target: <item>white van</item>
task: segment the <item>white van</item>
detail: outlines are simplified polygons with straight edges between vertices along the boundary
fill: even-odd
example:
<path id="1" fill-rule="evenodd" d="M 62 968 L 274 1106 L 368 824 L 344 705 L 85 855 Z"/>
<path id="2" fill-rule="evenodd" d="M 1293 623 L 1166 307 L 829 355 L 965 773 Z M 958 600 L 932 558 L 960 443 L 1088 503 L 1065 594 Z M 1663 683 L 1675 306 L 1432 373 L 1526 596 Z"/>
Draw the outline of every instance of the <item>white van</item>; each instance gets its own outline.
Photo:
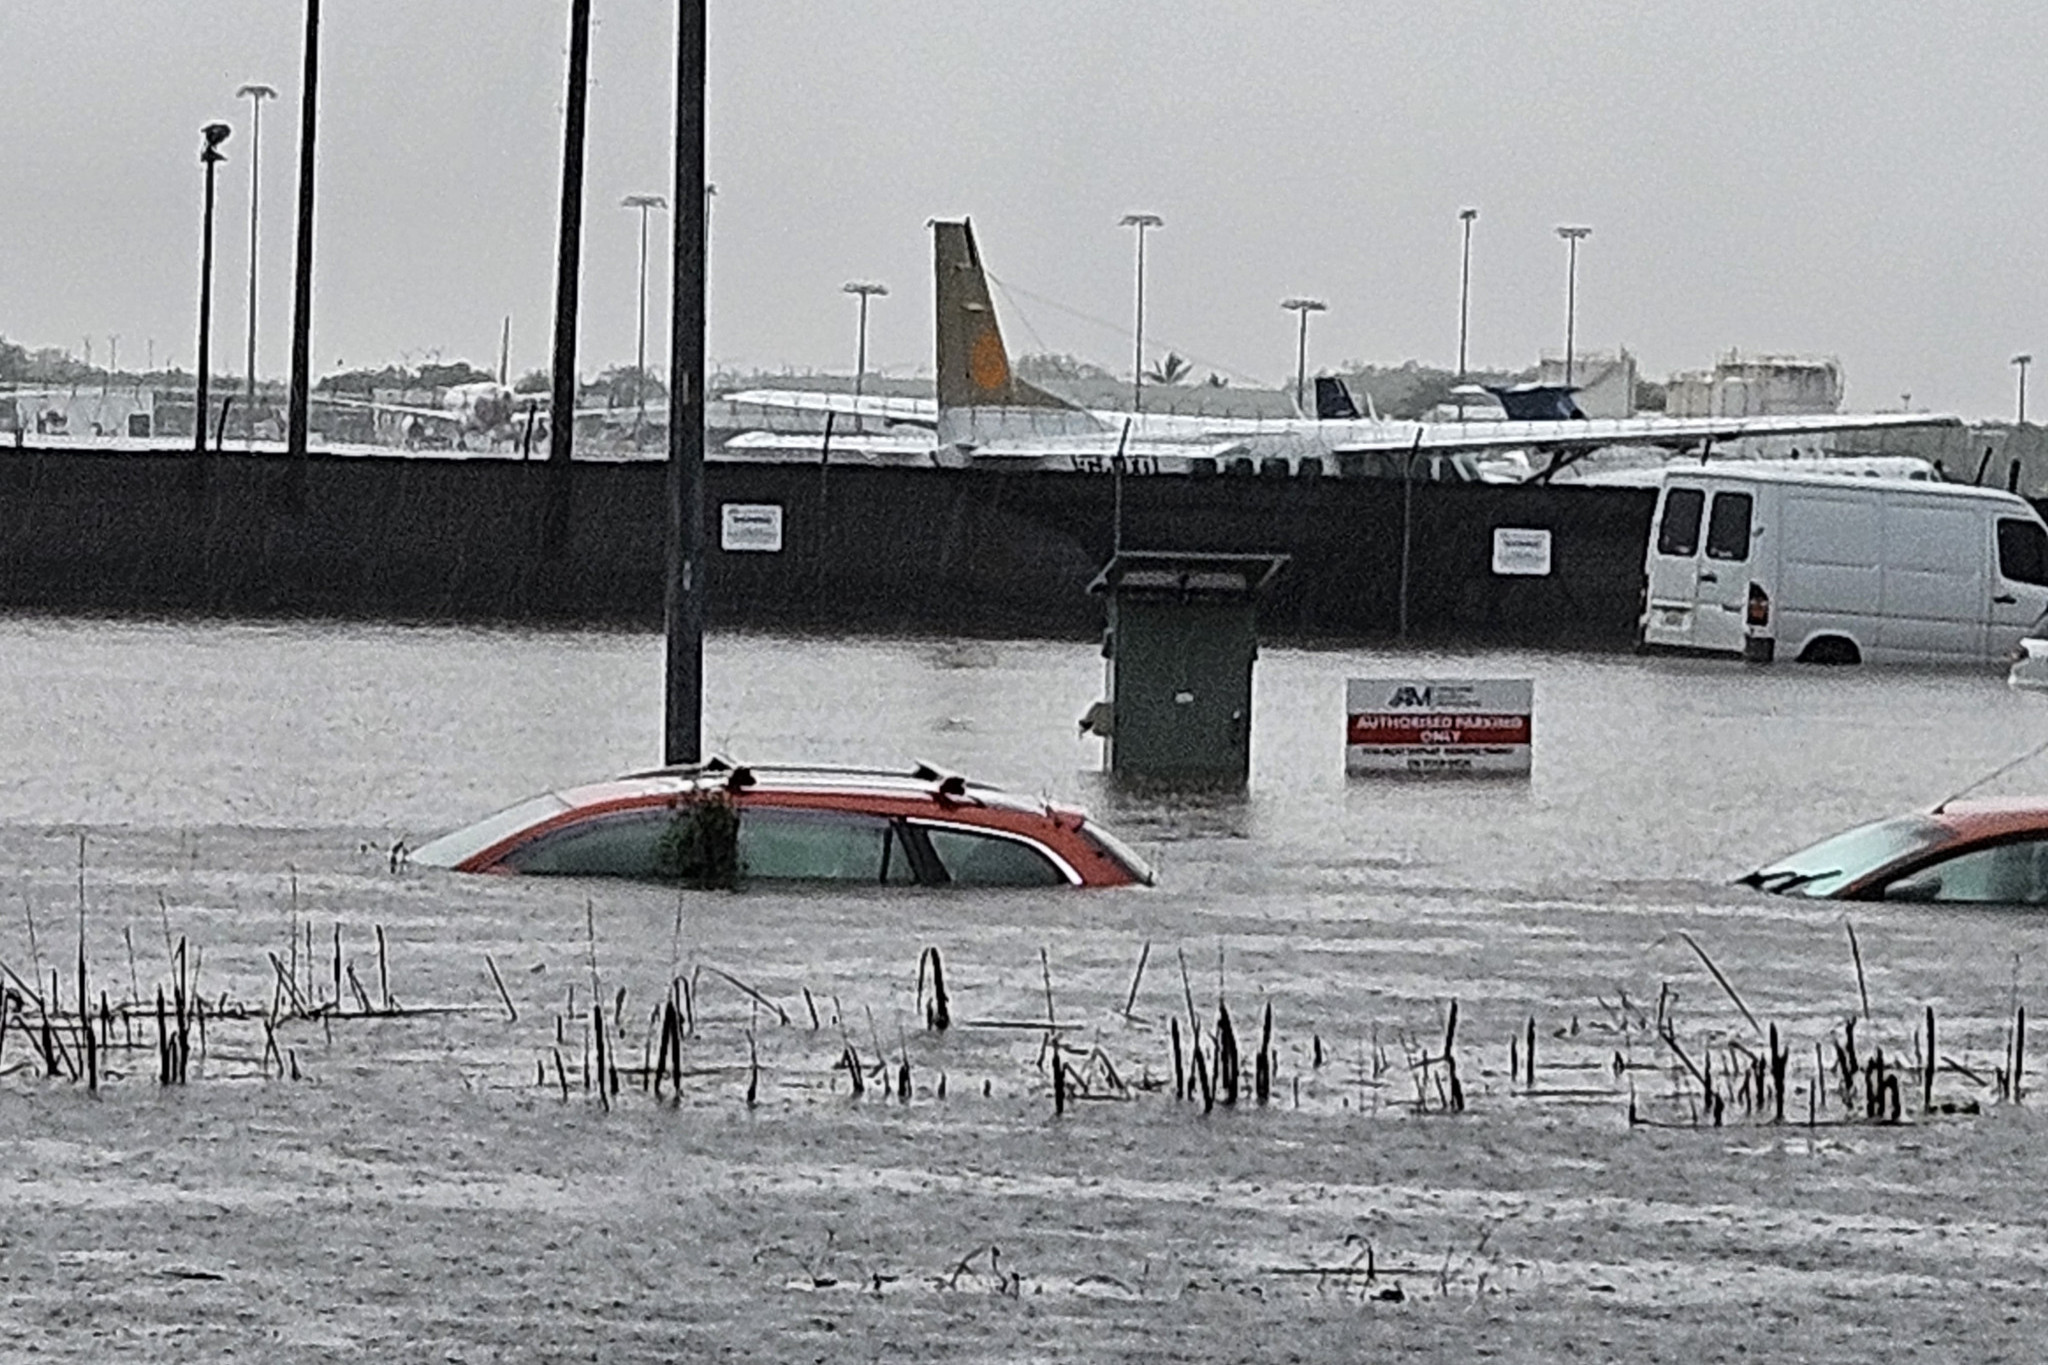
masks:
<path id="1" fill-rule="evenodd" d="M 1727 466 L 1667 470 L 1663 477 L 1646 555 L 1647 586 L 1640 638 L 1645 647 L 1822 663 L 2003 661 L 2048 615 L 2048 529 L 2030 504 L 2009 493 L 1970 486 Z"/>

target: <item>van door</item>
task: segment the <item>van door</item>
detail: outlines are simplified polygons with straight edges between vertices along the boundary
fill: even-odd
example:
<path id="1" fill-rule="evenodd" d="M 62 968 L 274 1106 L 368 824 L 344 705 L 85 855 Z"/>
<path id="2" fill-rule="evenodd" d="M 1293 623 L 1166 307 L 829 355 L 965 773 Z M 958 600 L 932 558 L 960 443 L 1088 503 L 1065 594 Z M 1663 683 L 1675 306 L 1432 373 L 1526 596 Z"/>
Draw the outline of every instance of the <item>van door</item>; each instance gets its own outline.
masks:
<path id="1" fill-rule="evenodd" d="M 1755 497 L 1748 490 L 1722 489 L 1712 494 L 1696 579 L 1695 646 L 1739 655 L 1745 652 L 1747 630 L 1746 621 Z"/>
<path id="2" fill-rule="evenodd" d="M 1874 660 L 1880 662 L 1965 662 L 1982 656 L 1985 636 L 1977 623 L 1985 620 L 1987 599 L 1994 595 L 1984 547 L 1982 507 L 1945 494 L 1887 489 L 1884 495 L 1883 605 Z"/>
<path id="3" fill-rule="evenodd" d="M 1684 648 L 1694 645 L 1694 617 L 1698 583 L 1698 557 L 1706 500 L 1705 490 L 1697 485 L 1666 482 L 1652 532 L 1647 567 L 1647 597 L 1643 643 L 1653 646 Z"/>
<path id="4" fill-rule="evenodd" d="M 1773 531 L 1778 547 L 1776 582 L 1764 582 L 1770 592 L 1777 640 L 1795 658 L 1817 639 L 1848 640 L 1861 658 L 1870 658 L 1877 648 L 1879 624 L 1884 608 L 1884 552 L 1883 489 L 1856 480 L 1838 479 L 1825 484 L 1786 485 Z"/>
<path id="5" fill-rule="evenodd" d="M 2048 612 L 2048 531 L 2038 519 L 2015 514 L 1997 516 L 1995 532 L 1995 572 L 1992 583 L 1986 653 L 1993 660 L 2005 659 L 2025 636 L 2041 634 L 2041 621 Z"/>

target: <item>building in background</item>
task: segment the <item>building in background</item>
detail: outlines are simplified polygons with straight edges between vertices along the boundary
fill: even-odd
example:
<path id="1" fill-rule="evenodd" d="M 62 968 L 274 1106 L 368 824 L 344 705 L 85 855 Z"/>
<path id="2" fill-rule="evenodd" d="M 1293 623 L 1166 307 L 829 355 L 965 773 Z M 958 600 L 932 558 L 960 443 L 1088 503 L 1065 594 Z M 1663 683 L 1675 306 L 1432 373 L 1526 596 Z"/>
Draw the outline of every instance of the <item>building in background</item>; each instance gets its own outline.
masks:
<path id="1" fill-rule="evenodd" d="M 1829 414 L 1840 411 L 1843 391 L 1840 363 L 1835 358 L 1774 355 L 1745 356 L 1732 349 L 1710 369 L 1675 373 L 1666 386 L 1666 414 L 1673 418 L 1696 417 L 1705 418 Z"/>
<path id="2" fill-rule="evenodd" d="M 0 432 L 15 436 L 123 437 L 150 438 L 155 432 L 155 392 L 139 385 L 120 388 L 81 385 L 61 388 L 19 389 L 0 393 Z"/>

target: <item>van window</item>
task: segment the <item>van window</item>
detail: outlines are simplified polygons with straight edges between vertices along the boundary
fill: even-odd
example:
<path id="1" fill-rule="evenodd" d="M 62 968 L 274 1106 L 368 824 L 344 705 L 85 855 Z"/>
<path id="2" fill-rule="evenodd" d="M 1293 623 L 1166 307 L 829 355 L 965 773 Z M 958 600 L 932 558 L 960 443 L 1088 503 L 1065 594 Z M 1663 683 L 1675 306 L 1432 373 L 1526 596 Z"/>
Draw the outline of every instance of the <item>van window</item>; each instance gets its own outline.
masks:
<path id="1" fill-rule="evenodd" d="M 2009 581 L 2048 586 L 2048 534 L 2036 522 L 2002 518 L 1996 523 L 2000 574 Z"/>
<path id="2" fill-rule="evenodd" d="M 1709 519 L 1706 548 L 1707 558 L 1728 561 L 1742 561 L 1749 557 L 1752 498 L 1747 492 L 1721 492 L 1715 494 Z"/>
<path id="3" fill-rule="evenodd" d="M 1660 555 L 1689 557 L 1697 553 L 1700 523 L 1705 499 L 1704 491 L 1694 488 L 1675 487 L 1667 490 L 1656 550 Z"/>

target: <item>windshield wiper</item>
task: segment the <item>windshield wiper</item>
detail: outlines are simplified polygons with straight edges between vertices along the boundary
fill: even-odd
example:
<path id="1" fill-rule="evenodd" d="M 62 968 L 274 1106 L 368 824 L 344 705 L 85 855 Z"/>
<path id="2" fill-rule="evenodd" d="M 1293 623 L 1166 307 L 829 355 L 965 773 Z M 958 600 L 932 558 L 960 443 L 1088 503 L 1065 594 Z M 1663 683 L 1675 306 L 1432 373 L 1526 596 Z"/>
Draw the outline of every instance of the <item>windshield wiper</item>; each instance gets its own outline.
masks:
<path id="1" fill-rule="evenodd" d="M 1771 894 L 1785 894 L 1816 881 L 1841 875 L 1840 869 L 1804 872 L 1789 869 L 1773 873 L 1753 873 L 1740 880 L 1744 883 Z"/>

